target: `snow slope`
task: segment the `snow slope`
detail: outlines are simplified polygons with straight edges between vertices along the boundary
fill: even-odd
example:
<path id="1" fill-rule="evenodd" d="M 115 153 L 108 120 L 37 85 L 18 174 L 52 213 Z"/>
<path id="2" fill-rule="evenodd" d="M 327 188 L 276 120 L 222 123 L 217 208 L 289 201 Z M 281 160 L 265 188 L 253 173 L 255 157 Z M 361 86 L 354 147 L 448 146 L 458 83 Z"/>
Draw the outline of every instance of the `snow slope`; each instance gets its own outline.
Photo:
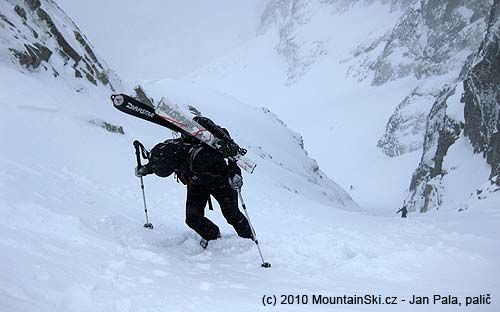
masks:
<path id="1" fill-rule="evenodd" d="M 166 138 L 164 129 L 118 114 L 107 100 L 107 91 L 97 88 L 88 93 L 76 93 L 48 74 L 28 75 L 1 66 L 0 87 L 2 98 L 1 132 L 4 138 L 0 156 L 1 165 L 0 206 L 2 217 L 0 223 L 0 309 L 8 311 L 221 311 L 262 311 L 261 299 L 264 294 L 320 294 L 333 296 L 370 294 L 408 298 L 413 294 L 450 293 L 461 297 L 489 293 L 495 298 L 500 289 L 497 265 L 500 249 L 498 238 L 500 215 L 491 207 L 500 193 L 492 191 L 486 202 L 471 198 L 468 209 L 461 213 L 431 213 L 404 220 L 358 211 L 349 211 L 289 191 L 275 182 L 291 177 L 278 168 L 266 177 L 264 169 L 272 168 L 271 163 L 260 163 L 256 173 L 245 177 L 244 195 L 266 259 L 274 266 L 270 269 L 260 269 L 257 250 L 252 242 L 238 238 L 222 218 L 217 208 L 207 215 L 221 226 L 223 238 L 204 251 L 198 246 L 198 237 L 184 225 L 184 187 L 171 179 L 145 178 L 146 191 L 153 230 L 144 229 L 141 196 L 138 181 L 133 175 L 134 159 L 131 141 L 140 137 L 148 145 Z M 204 112 L 212 111 L 225 122 L 231 122 L 227 115 L 253 110 L 235 102 L 237 110 L 221 115 L 220 105 L 224 96 L 204 90 L 200 94 L 212 94 L 207 102 L 196 102 L 196 93 L 185 94 L 181 84 L 160 82 L 149 86 L 155 93 L 164 88 L 175 99 L 188 99 Z M 109 132 L 88 122 L 97 118 L 124 127 L 125 135 Z M 385 306 L 342 306 L 337 310 L 386 311 Z M 246 144 L 252 144 L 250 139 L 241 126 L 229 129 Z M 492 305 L 474 306 L 469 311 L 497 311 L 498 303 L 495 299 Z M 409 306 L 401 302 L 394 311 L 421 311 L 422 307 Z M 280 306 L 277 310 L 304 311 L 304 306 Z M 424 309 L 438 311 L 457 309 L 435 305 Z M 264 136 L 259 140 L 268 145 L 275 142 Z M 27 90 L 38 90 L 36 102 Z M 331 310 L 332 306 L 316 306 L 316 310 Z"/>
<path id="2" fill-rule="evenodd" d="M 61 5 L 75 16 L 110 61 L 134 79 L 143 78 L 183 77 L 195 84 L 224 92 L 251 106 L 265 107 L 278 114 L 285 123 L 304 136 L 307 149 L 325 172 L 343 187 L 364 207 L 391 212 L 397 210 L 408 196 L 413 174 L 422 155 L 428 113 L 439 94 L 456 82 L 467 57 L 477 49 L 483 37 L 492 0 L 437 1 L 399 0 L 293 0 L 221 1 L 216 5 L 195 0 L 179 3 L 171 1 L 150 1 L 146 4 L 139 4 L 135 1 L 121 1 L 119 7 L 110 1 L 104 3 L 94 0 L 85 3 L 61 0 Z M 124 42 L 135 42 L 124 49 L 117 49 Z M 136 18 L 109 18 L 112 16 L 132 16 Z"/>
<path id="3" fill-rule="evenodd" d="M 488 184 L 468 197 L 460 213 L 453 207 L 404 219 L 372 209 L 362 210 L 346 199 L 345 193 L 320 172 L 301 147 L 299 136 L 288 129 L 270 112 L 249 106 L 226 94 L 171 80 L 144 82 L 155 99 L 164 94 L 182 105 L 193 105 L 228 128 L 237 140 L 250 149 L 250 155 L 259 163 L 255 173 L 245 176 L 244 196 L 265 257 L 273 266 L 269 269 L 262 269 L 255 245 L 250 241 L 238 238 L 222 218 L 217 207 L 206 214 L 221 227 L 223 237 L 203 251 L 198 244 L 198 237 L 184 223 L 185 188 L 173 180 L 147 176 L 145 180 L 150 220 L 155 226 L 154 230 L 145 229 L 139 180 L 132 174 L 135 162 L 131 141 L 140 138 L 148 147 L 170 136 L 165 129 L 120 113 L 111 106 L 108 89 L 91 85 L 77 92 L 64 80 L 46 71 L 27 72 L 0 62 L 0 132 L 3 138 L 0 159 L 0 311 L 268 311 L 332 311 L 457 311 L 496 311 L 500 308 L 499 235 L 500 216 L 495 205 L 500 199 L 498 188 Z M 393 308 L 385 305 L 295 306 L 262 307 L 262 295 L 319 294 L 330 296 L 375 294 L 409 300 L 412 295 L 452 294 L 461 297 L 491 294 L 493 304 L 462 307 L 437 305 L 413 306 L 401 301 Z M 104 123 L 123 127 L 124 133 L 106 131 Z M 304 109 L 304 116 L 323 113 Z M 402 86 L 395 83 L 384 91 L 396 90 Z M 367 94 L 366 105 L 360 105 L 358 113 L 369 107 Z M 458 154 L 468 146 L 456 145 Z M 469 166 L 453 160 L 450 164 Z M 363 174 L 353 172 L 354 177 L 361 178 Z"/>
<path id="4" fill-rule="evenodd" d="M 251 178 L 260 180 L 265 179 L 295 194 L 299 194 L 316 201 L 353 210 L 360 210 L 358 206 L 342 188 L 328 178 L 320 169 L 316 161 L 308 157 L 307 153 L 303 148 L 303 142 L 300 135 L 288 129 L 284 123 L 275 115 L 266 109 L 251 107 L 225 94 L 207 89 L 201 89 L 182 82 L 170 80 L 160 80 L 162 81 L 144 82 L 142 85 L 148 93 L 158 100 L 167 94 L 167 98 L 182 107 L 194 107 L 204 115 L 209 117 L 229 129 L 235 129 L 233 137 L 240 145 L 248 150 L 248 156 L 254 160 L 259 168 Z"/>
<path id="5" fill-rule="evenodd" d="M 257 36 L 231 53 L 221 56 L 219 60 L 186 76 L 193 83 L 220 90 L 253 105 L 265 106 L 276 112 L 292 128 L 303 134 L 307 148 L 325 172 L 351 193 L 354 199 L 363 206 L 382 211 L 396 211 L 407 197 L 412 175 L 421 157 L 428 114 L 439 93 L 455 82 L 468 55 L 476 51 L 483 38 L 491 1 L 410 1 L 272 0 L 262 14 Z M 474 189 L 470 188 L 463 195 Z"/>
<path id="6" fill-rule="evenodd" d="M 325 171 L 346 189 L 354 188 L 351 194 L 362 206 L 380 210 L 393 211 L 399 207 L 409 183 L 409 178 L 420 155 L 411 153 L 397 159 L 392 159 L 383 154 L 376 145 L 378 140 L 385 133 L 385 126 L 395 107 L 417 85 L 415 79 L 409 78 L 376 87 L 371 87 L 369 78 L 359 82 L 359 75 L 371 75 L 358 66 L 360 61 L 352 56 L 359 47 L 389 32 L 403 12 L 399 10 L 391 11 L 390 6 L 376 1 L 370 4 L 356 3 L 347 10 L 337 10 L 334 4 L 318 1 L 304 2 L 294 10 L 285 5 L 294 1 L 280 2 L 284 12 L 296 12 L 291 16 L 277 14 L 276 21 L 271 18 L 263 19 L 260 35 L 234 52 L 209 65 L 190 74 L 187 78 L 195 83 L 223 91 L 253 105 L 265 106 L 276 112 L 292 128 L 304 135 L 307 148 Z M 382 51 L 379 46 L 371 52 L 372 58 Z M 352 21 L 363 20 L 355 26 Z M 286 36 L 283 31 L 290 31 Z M 319 44 L 320 50 L 315 52 Z"/>
<path id="7" fill-rule="evenodd" d="M 376 90 L 367 89 L 368 82 L 360 86 L 352 65 L 357 59 L 349 63 L 353 50 L 370 39 L 378 38 L 390 31 L 402 13 L 376 1 L 367 5 L 358 3 L 345 14 L 335 13 L 336 4 L 310 2 L 298 5 L 295 31 L 290 35 L 300 47 L 287 58 L 276 52 L 275 47 L 280 41 L 280 27 L 288 21 L 279 15 L 274 26 L 273 19 L 262 14 L 267 0 L 256 4 L 234 2 L 231 6 L 222 3 L 223 10 L 211 5 L 195 2 L 199 10 L 191 10 L 191 4 L 173 5 L 168 2 L 154 2 L 144 6 L 128 2 L 122 3 L 118 9 L 112 3 L 98 4 L 98 11 L 82 8 L 88 4 L 62 1 L 61 6 L 71 12 L 107 56 L 109 61 L 123 71 L 134 72 L 134 78 L 149 78 L 153 71 L 161 71 L 154 76 L 172 76 L 169 67 L 182 67 L 184 73 L 202 65 L 216 56 L 220 59 L 189 76 L 199 85 L 217 89 L 253 106 L 265 107 L 276 113 L 293 129 L 304 135 L 307 149 L 325 171 L 347 190 L 352 185 L 355 191 L 351 193 L 364 207 L 395 210 L 401 203 L 411 175 L 419 156 L 415 153 L 392 161 L 380 153 L 375 144 L 384 133 L 386 123 L 399 101 L 415 86 L 414 82 L 399 83 Z M 146 11 L 154 15 L 147 24 L 140 23 L 142 18 L 109 22 L 105 17 L 116 11 L 117 16 L 126 15 L 126 11 L 137 10 L 139 17 Z M 203 46 L 207 38 L 215 41 L 221 50 L 217 50 L 202 62 L 190 62 L 194 50 L 197 58 L 212 53 Z M 138 43 L 121 52 L 114 48 L 119 35 Z M 357 120 L 363 113 L 374 118 L 360 125 Z M 360 24 L 345 31 L 352 20 L 364 20 Z M 93 22 L 97 16 L 107 25 L 106 29 Z M 226 38 L 237 32 L 242 34 L 236 41 Z M 283 84 L 295 81 L 300 81 L 291 88 Z M 298 1 L 282 1 L 284 6 L 289 6 Z M 185 46 L 194 36 L 202 38 Z M 345 79 L 345 73 L 351 69 L 351 79 Z M 225 32 L 214 29 L 220 22 Z M 214 20 L 212 11 L 223 15 Z M 148 52 L 135 53 L 135 49 L 144 49 Z M 216 25 L 197 27 L 206 22 Z M 384 174 L 393 167 L 391 176 Z M 288 50 L 284 41 L 282 53 Z M 121 59 L 119 64 L 113 63 L 114 59 Z M 162 57 L 156 56 L 161 47 Z M 117 33 L 116 28 L 128 30 Z M 167 27 L 174 22 L 177 28 Z M 177 13 L 170 17 L 170 9 Z M 257 37 L 255 31 L 260 22 Z M 134 62 L 129 62 L 133 53 Z M 306 74 L 313 78 L 301 77 Z M 320 117 L 316 111 L 323 112 Z M 164 22 L 154 23 L 157 19 Z M 372 53 L 381 52 L 380 48 Z"/>

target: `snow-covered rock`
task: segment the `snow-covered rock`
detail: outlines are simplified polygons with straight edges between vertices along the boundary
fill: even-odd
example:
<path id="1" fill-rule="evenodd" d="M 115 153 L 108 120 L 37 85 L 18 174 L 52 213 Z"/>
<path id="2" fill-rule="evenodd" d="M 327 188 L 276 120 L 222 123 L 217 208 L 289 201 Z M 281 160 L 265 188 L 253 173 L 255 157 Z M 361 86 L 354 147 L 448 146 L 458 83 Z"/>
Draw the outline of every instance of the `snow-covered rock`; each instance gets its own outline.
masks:
<path id="1" fill-rule="evenodd" d="M 420 149 L 424 143 L 425 121 L 432 105 L 440 92 L 456 82 L 458 73 L 461 69 L 469 55 L 477 50 L 482 39 L 485 30 L 490 1 L 466 1 L 462 3 L 451 1 L 423 1 L 410 8 L 390 34 L 380 41 L 386 42 L 382 54 L 378 56 L 376 61 L 369 65 L 374 72 L 372 84 L 379 85 L 391 80 L 397 79 L 411 75 L 420 80 L 420 85 L 407 96 L 398 106 L 388 122 L 386 132 L 378 144 L 386 154 L 392 157 Z"/>
<path id="2" fill-rule="evenodd" d="M 500 172 L 500 61 L 500 5 L 498 1 L 495 1 L 495 5 L 491 9 L 487 34 L 478 52 L 473 56 L 472 67 L 463 83 L 464 92 L 463 101 L 465 103 L 464 112 L 465 125 L 464 126 L 464 135 L 470 139 L 471 143 L 474 148 L 474 152 L 486 154 L 486 161 L 492 166 L 491 177 L 499 176 Z M 500 186 L 500 177 L 496 181 Z"/>
<path id="3" fill-rule="evenodd" d="M 121 83 L 117 75 L 95 51 L 92 45 L 86 37 L 53 0 L 32 0 L 28 1 L 16 0 L 8 0 L 0 2 L 0 62 L 16 68 L 20 67 L 27 73 L 33 73 L 43 71 L 47 71 L 55 77 L 61 77 L 74 89 L 80 91 L 88 86 L 88 83 L 105 86 L 114 91 L 122 89 Z"/>
<path id="4" fill-rule="evenodd" d="M 443 187 L 440 182 L 443 175 L 447 173 L 443 169 L 443 162 L 449 148 L 460 136 L 462 126 L 460 122 L 447 116 L 446 112 L 448 105 L 448 101 L 457 100 L 457 96 L 458 92 L 454 86 L 443 91 L 438 97 L 432 108 L 427 120 L 426 133 L 424 141 L 423 152 L 421 162 L 413 175 L 409 190 L 413 192 L 409 202 L 409 210 L 413 211 L 419 207 L 419 212 L 424 212 L 432 208 L 440 206 L 443 201 L 442 197 Z"/>
<path id="5" fill-rule="evenodd" d="M 433 208 L 438 208 L 446 203 L 446 199 L 454 201 L 465 196 L 470 191 L 489 178 L 496 178 L 500 164 L 498 155 L 499 111 L 500 92 L 498 71 L 499 65 L 499 17 L 500 3 L 496 0 L 490 11 L 487 33 L 478 51 L 472 56 L 473 60 L 465 65 L 466 79 L 458 82 L 451 86 L 440 95 L 434 104 L 428 117 L 422 158 L 418 168 L 413 175 L 408 200 L 411 210 L 426 211 Z M 488 173 L 483 169 L 485 165 L 483 156 L 491 167 Z M 472 167 L 465 165 L 459 165 L 471 161 L 475 162 L 475 171 Z M 452 158 L 456 161 L 457 157 L 461 158 L 457 165 L 453 165 Z M 472 66 L 468 71 L 466 66 Z M 458 149 L 460 156 L 456 155 Z"/>
<path id="6" fill-rule="evenodd" d="M 430 86 L 427 88 L 423 86 L 419 86 L 412 91 L 396 108 L 394 113 L 390 118 L 386 127 L 386 132 L 376 145 L 381 148 L 386 155 L 393 157 L 419 150 L 423 147 L 423 134 L 425 131 L 426 122 L 428 113 L 440 90 L 435 90 L 435 86 Z"/>
<path id="7" fill-rule="evenodd" d="M 384 49 L 382 53 L 371 67 L 375 72 L 372 82 L 375 85 L 380 85 L 388 81 L 412 75 L 419 79 L 443 75 L 451 71 L 461 68 L 465 61 L 466 57 L 476 50 L 482 40 L 489 8 L 491 4 L 491 0 L 474 0 L 461 2 L 444 0 L 438 1 L 429 0 L 416 3 L 411 7 L 387 37 Z"/>

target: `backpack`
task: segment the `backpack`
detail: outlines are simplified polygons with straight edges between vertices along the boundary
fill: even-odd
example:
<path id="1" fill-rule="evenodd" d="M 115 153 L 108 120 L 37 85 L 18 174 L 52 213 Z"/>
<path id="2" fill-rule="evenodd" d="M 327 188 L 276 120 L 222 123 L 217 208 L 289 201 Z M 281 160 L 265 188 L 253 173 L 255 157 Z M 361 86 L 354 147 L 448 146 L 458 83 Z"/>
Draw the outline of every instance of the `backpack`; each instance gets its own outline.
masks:
<path id="1" fill-rule="evenodd" d="M 150 153 L 149 160 L 149 165 L 153 173 L 161 177 L 167 177 L 171 175 L 179 166 L 182 160 L 185 155 L 184 148 L 181 141 L 177 139 L 170 139 L 158 144 L 153 147 Z"/>
<path id="2" fill-rule="evenodd" d="M 215 136 L 219 140 L 219 146 L 218 150 L 222 153 L 225 158 L 231 156 L 235 156 L 239 153 L 246 154 L 246 150 L 242 149 L 234 142 L 229 133 L 227 129 L 221 127 L 208 118 L 206 117 L 196 116 L 192 119 L 199 124 Z"/>

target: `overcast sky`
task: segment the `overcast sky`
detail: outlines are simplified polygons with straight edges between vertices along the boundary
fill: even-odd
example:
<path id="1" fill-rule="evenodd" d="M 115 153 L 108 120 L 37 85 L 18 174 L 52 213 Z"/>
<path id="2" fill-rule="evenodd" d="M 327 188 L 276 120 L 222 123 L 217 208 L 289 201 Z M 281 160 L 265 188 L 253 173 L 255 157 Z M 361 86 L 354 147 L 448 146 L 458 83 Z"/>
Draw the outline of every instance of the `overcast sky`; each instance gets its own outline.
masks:
<path id="1" fill-rule="evenodd" d="M 150 0 L 146 1 L 128 0 L 88 0 L 84 1 L 64 0 L 56 0 L 60 7 L 71 17 L 97 49 L 97 53 L 104 57 L 108 62 L 123 78 L 132 80 L 143 79 L 178 78 L 225 54 L 230 50 L 240 45 L 255 35 L 255 30 L 260 20 L 260 15 L 268 0 L 249 1 L 245 0 L 219 0 L 215 1 L 193 0 Z"/>

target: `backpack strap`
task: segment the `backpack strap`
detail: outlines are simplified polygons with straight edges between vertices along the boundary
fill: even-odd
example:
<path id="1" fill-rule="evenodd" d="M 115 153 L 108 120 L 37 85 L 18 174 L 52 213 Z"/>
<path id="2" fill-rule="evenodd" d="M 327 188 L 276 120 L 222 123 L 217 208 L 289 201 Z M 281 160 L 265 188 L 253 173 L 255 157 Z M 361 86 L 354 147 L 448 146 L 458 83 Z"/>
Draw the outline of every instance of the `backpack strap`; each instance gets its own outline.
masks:
<path id="1" fill-rule="evenodd" d="M 211 199 L 211 195 L 208 195 L 208 204 L 209 210 L 212 210 L 213 212 L 213 207 Z"/>
<path id="2" fill-rule="evenodd" d="M 190 174 L 194 176 L 194 167 L 193 169 L 194 163 L 194 159 L 197 155 L 203 148 L 203 146 L 202 145 L 199 145 L 191 147 L 188 153 L 188 163 Z"/>
<path id="3" fill-rule="evenodd" d="M 192 185 L 198 178 L 194 173 L 194 159 L 204 146 L 198 145 L 191 145 L 187 153 L 186 158 L 186 165 L 181 165 L 180 168 L 176 169 L 175 172 L 177 178 L 177 182 L 181 182 L 185 185 Z M 180 140 L 178 144 L 186 144 L 184 143 L 180 143 Z"/>

